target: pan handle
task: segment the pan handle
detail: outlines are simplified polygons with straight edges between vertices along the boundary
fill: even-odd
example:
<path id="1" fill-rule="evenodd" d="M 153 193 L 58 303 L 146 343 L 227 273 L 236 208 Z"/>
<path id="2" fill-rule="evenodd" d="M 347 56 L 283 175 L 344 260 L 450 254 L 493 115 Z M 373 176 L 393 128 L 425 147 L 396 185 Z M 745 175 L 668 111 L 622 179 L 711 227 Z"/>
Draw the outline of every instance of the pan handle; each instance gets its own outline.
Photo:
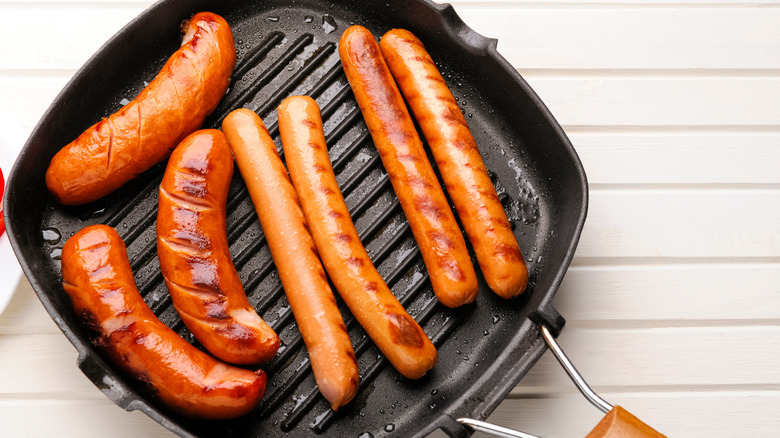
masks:
<path id="1" fill-rule="evenodd" d="M 593 391 L 565 354 L 548 328 L 542 323 L 541 330 L 544 339 L 558 361 L 586 399 L 600 410 L 606 414 L 593 430 L 585 438 L 667 438 L 621 407 L 611 405 Z M 532 435 L 507 428 L 468 418 L 459 418 L 458 421 L 476 431 L 480 431 L 495 436 L 505 438 L 539 438 Z"/>

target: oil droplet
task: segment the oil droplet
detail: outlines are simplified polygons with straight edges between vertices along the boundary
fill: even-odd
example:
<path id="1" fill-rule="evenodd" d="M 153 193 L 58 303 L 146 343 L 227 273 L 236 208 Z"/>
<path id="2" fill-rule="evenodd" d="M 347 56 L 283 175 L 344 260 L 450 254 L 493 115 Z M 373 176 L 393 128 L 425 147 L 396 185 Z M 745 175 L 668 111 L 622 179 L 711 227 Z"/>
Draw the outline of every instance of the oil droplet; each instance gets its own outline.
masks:
<path id="1" fill-rule="evenodd" d="M 267 19 L 272 22 L 278 22 L 280 19 L 280 17 L 278 16 L 271 16 L 267 17 Z"/>
<path id="2" fill-rule="evenodd" d="M 431 410 L 435 409 L 436 405 L 435 403 L 431 403 L 429 406 L 429 407 Z"/>
<path id="3" fill-rule="evenodd" d="M 483 333 L 484 336 L 488 336 L 489 335 L 489 331 L 488 330 L 484 330 Z"/>
<path id="4" fill-rule="evenodd" d="M 334 18 L 326 14 L 322 16 L 322 27 L 327 35 L 331 33 L 337 29 L 337 24 L 335 20 Z"/>
<path id="5" fill-rule="evenodd" d="M 314 21 L 314 17 L 308 15 L 304 17 L 304 22 L 307 23 L 312 23 Z"/>
<path id="6" fill-rule="evenodd" d="M 51 251 L 50 256 L 53 260 L 61 260 L 61 256 L 62 250 L 61 248 L 55 248 Z"/>
<path id="7" fill-rule="evenodd" d="M 368 432 L 364 432 L 359 435 L 358 438 L 374 438 L 374 435 Z"/>
<path id="8" fill-rule="evenodd" d="M 55 228 L 46 228 L 42 230 L 42 236 L 44 241 L 49 244 L 52 245 L 59 243 L 62 237 L 59 231 Z"/>
<path id="9" fill-rule="evenodd" d="M 438 389 L 434 389 L 431 391 L 431 395 L 436 395 L 438 393 Z"/>
<path id="10" fill-rule="evenodd" d="M 380 414 L 384 414 L 385 413 L 384 409 L 380 409 Z"/>
<path id="11" fill-rule="evenodd" d="M 469 357 L 468 356 L 464 356 L 464 361 L 468 361 L 469 359 Z"/>
<path id="12" fill-rule="evenodd" d="M 119 103 L 124 106 L 129 104 L 130 102 L 131 101 L 126 98 L 122 98 Z"/>
<path id="13" fill-rule="evenodd" d="M 391 423 L 386 425 L 385 425 L 384 429 L 386 432 L 390 432 L 394 431 L 395 427 L 395 425 Z"/>
<path id="14" fill-rule="evenodd" d="M 498 323 L 500 320 L 500 316 L 496 315 L 494 315 L 492 319 L 494 325 Z"/>

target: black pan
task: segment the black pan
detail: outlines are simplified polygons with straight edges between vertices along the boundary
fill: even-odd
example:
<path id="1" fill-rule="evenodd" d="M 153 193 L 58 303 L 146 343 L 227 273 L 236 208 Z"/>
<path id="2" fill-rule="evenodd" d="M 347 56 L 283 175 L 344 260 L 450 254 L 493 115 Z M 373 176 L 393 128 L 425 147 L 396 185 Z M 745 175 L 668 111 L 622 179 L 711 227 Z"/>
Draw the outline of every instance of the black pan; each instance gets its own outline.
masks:
<path id="1" fill-rule="evenodd" d="M 586 216 L 587 186 L 585 175 L 574 149 L 549 111 L 511 65 L 496 52 L 496 41 L 483 37 L 466 26 L 449 5 L 437 5 L 426 0 L 325 2 L 316 0 L 210 1 L 169 1 L 157 3 L 108 41 L 68 83 L 36 127 L 13 168 L 8 183 L 4 209 L 10 240 L 23 268 L 45 308 L 79 352 L 78 366 L 110 399 L 127 410 L 139 409 L 180 436 L 425 436 L 439 427 L 452 436 L 468 436 L 470 430 L 453 420 L 459 417 L 486 418 L 543 353 L 546 347 L 539 330 L 543 322 L 557 334 L 565 322 L 550 304 L 573 255 Z M 160 274 L 155 245 L 156 192 L 165 167 L 161 163 L 111 195 L 83 207 L 64 207 L 55 203 L 44 187 L 44 172 L 54 153 L 99 119 L 113 112 L 142 89 L 180 44 L 179 23 L 201 9 L 222 14 L 233 27 L 239 58 L 231 89 L 205 126 L 216 127 L 228 110 L 243 106 L 257 110 L 278 142 L 275 107 L 286 95 L 309 94 L 321 104 L 330 151 L 342 190 L 362 238 L 388 284 L 437 345 L 440 360 L 429 376 L 414 382 L 403 379 L 387 362 L 342 305 L 359 361 L 361 384 L 357 397 L 336 415 L 317 391 L 302 344 L 265 243 L 259 223 L 240 175 L 235 175 L 228 204 L 228 231 L 231 251 L 252 304 L 280 335 L 284 344 L 277 357 L 264 367 L 271 377 L 262 405 L 241 420 L 208 423 L 181 418 L 148 401 L 137 388 L 98 355 L 79 324 L 60 282 L 60 248 L 66 239 L 86 225 L 104 223 L 115 227 L 126 242 L 136 281 L 145 299 L 161 320 L 195 344 L 174 311 Z M 527 292 L 518 299 L 504 302 L 489 290 L 482 279 L 476 304 L 449 310 L 436 302 L 418 251 L 339 64 L 336 44 L 342 31 L 353 23 L 363 24 L 378 37 L 394 26 L 410 29 L 425 43 L 461 105 L 476 138 L 528 262 L 531 278 Z"/>

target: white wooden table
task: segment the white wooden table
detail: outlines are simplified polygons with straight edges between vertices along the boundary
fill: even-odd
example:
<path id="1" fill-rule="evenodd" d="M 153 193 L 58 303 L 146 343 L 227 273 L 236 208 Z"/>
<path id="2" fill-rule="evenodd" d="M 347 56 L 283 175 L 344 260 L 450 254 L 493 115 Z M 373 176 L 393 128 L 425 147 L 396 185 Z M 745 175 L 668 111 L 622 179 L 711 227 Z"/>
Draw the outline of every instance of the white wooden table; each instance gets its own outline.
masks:
<path id="1" fill-rule="evenodd" d="M 608 401 L 619 403 L 670 437 L 771 437 L 780 435 L 780 104 L 780 2 L 720 0 L 458 1 L 453 2 L 459 15 L 478 32 L 499 39 L 499 49 L 545 101 L 572 140 L 588 173 L 591 200 L 586 226 L 573 263 L 554 302 L 569 322 L 559 340 L 588 380 Z M 124 412 L 103 396 L 75 366 L 76 352 L 48 316 L 24 279 L 7 309 L 0 317 L 0 437 L 161 437 L 172 435 L 140 412 Z M 67 80 L 107 38 L 152 3 L 148 0 L 0 1 L 0 131 L 24 140 Z M 580 396 L 548 353 L 491 416 L 493 422 L 548 437 L 582 437 L 595 425 L 601 414 Z"/>

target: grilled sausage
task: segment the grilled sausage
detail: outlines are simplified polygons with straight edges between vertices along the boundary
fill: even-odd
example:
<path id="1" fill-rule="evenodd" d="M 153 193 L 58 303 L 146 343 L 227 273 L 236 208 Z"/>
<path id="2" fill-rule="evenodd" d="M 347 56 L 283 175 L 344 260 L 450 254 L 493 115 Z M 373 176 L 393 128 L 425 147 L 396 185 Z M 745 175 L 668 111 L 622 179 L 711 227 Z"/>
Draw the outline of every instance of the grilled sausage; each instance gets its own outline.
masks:
<path id="1" fill-rule="evenodd" d="M 385 60 L 401 91 L 415 116 L 430 147 L 446 188 L 453 202 L 471 244 L 475 251 L 479 265 L 489 287 L 503 298 L 512 298 L 522 293 L 528 283 L 528 272 L 521 252 L 505 212 L 491 181 L 473 136 L 457 103 L 432 59 L 418 38 L 408 31 L 401 29 L 393 29 L 385 34 L 380 41 L 380 47 Z"/>
<path id="2" fill-rule="evenodd" d="M 51 161 L 46 173 L 46 185 L 56 200 L 62 204 L 71 205 L 85 204 L 107 195 L 138 175 L 169 156 L 173 148 L 186 136 L 200 127 L 206 116 L 214 110 L 227 89 L 236 58 L 233 35 L 226 21 L 215 13 L 201 12 L 192 17 L 186 25 L 182 45 L 168 60 L 159 73 L 135 99 L 107 118 L 102 119 L 57 153 Z"/>
<path id="3" fill-rule="evenodd" d="M 255 372 L 222 363 L 192 346 L 159 320 L 143 300 L 136 287 L 124 243 L 113 228 L 103 225 L 94 225 L 81 230 L 68 240 L 62 250 L 62 265 L 63 285 L 72 302 L 77 316 L 95 336 L 92 343 L 109 357 L 115 366 L 142 383 L 150 396 L 174 411 L 186 416 L 207 419 L 229 419 L 244 415 L 255 407 L 264 393 L 267 379 L 262 369 Z"/>
<path id="4" fill-rule="evenodd" d="M 475 301 L 478 289 L 477 279 L 463 237 L 427 156 L 402 97 L 380 52 L 379 46 L 371 33 L 363 27 L 355 25 L 347 29 L 340 38 L 339 53 L 346 75 L 366 123 L 419 247 L 430 276 L 433 289 L 440 302 L 449 307 L 455 307 Z"/>
<path id="5" fill-rule="evenodd" d="M 353 348 L 344 323 L 316 250 L 296 194 L 274 144 L 259 116 L 248 109 L 239 109 L 230 113 L 223 122 L 222 126 L 257 212 L 284 290 L 301 334 L 308 351 L 315 379 L 320 391 L 328 401 L 334 411 L 349 402 L 356 395 L 358 384 L 358 368 Z"/>
<path id="6" fill-rule="evenodd" d="M 246 365 L 257 364 L 270 360 L 279 348 L 280 340 L 276 334 L 256 312 L 248 300 L 230 254 L 226 232 L 226 203 L 233 172 L 233 158 L 224 134 L 217 130 L 200 130 L 185 138 L 172 154 L 160 187 L 157 223 L 157 246 L 161 270 L 175 307 L 187 327 L 203 346 L 215 356 L 227 362 Z"/>
<path id="7" fill-rule="evenodd" d="M 311 97 L 295 96 L 284 100 L 277 110 L 281 138 L 292 183 L 298 194 L 317 249 L 326 270 L 343 299 L 358 321 L 378 347 L 401 374 L 410 379 L 420 378 L 435 365 L 437 358 L 436 349 L 421 328 L 392 293 L 372 263 L 361 242 L 335 178 L 325 141 L 319 107 Z"/>

